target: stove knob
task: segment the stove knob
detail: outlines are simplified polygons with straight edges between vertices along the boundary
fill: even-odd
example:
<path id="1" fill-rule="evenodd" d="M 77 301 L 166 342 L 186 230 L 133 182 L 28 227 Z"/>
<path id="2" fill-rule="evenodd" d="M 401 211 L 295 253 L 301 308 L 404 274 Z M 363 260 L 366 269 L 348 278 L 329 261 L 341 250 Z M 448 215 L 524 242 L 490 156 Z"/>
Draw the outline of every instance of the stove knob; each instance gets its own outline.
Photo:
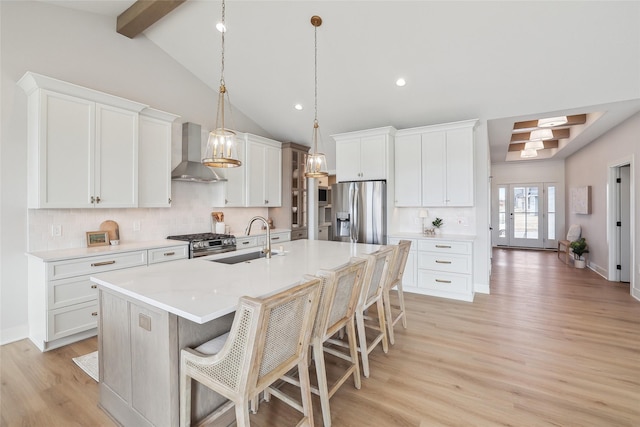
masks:
<path id="1" fill-rule="evenodd" d="M 203 242 L 199 241 L 201 242 L 194 242 L 193 246 L 194 246 L 195 249 L 198 249 L 203 247 Z"/>

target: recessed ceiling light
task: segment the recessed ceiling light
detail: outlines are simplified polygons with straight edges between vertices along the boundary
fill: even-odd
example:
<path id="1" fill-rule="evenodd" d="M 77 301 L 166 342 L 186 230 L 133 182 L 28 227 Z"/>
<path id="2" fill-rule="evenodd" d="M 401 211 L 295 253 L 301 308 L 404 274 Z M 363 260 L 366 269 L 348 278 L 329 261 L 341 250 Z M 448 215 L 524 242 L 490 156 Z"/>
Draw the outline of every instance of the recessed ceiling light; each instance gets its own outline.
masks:
<path id="1" fill-rule="evenodd" d="M 406 85 L 406 82 L 404 78 L 400 78 L 396 80 L 396 84 L 398 87 L 402 87 Z"/>
<path id="2" fill-rule="evenodd" d="M 226 32 L 226 27 L 224 23 L 220 22 L 216 24 L 216 28 L 220 33 Z"/>
<path id="3" fill-rule="evenodd" d="M 294 108 L 299 111 L 302 110 L 303 110 L 303 106 L 300 104 L 295 104 Z"/>

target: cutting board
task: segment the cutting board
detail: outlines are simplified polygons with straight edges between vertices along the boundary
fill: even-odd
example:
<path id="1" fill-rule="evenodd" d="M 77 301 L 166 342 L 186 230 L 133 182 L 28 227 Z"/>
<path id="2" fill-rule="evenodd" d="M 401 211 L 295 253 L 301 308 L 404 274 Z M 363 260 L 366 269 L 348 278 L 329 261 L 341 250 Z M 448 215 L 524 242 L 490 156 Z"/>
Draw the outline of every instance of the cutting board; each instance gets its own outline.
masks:
<path id="1" fill-rule="evenodd" d="M 118 225 L 115 221 L 109 220 L 105 220 L 107 221 L 102 222 L 100 226 L 100 231 L 107 231 L 109 235 L 109 240 L 119 240 L 119 229 Z"/>

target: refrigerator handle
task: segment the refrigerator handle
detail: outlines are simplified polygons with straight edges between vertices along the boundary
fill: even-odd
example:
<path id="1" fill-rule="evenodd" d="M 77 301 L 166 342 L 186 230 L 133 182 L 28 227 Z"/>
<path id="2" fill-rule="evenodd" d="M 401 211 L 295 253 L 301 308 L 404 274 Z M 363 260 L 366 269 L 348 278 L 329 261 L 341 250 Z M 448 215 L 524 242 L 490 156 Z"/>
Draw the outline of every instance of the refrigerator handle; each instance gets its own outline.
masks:
<path id="1" fill-rule="evenodd" d="M 359 240 L 359 224 L 358 222 L 359 218 L 358 214 L 359 214 L 358 204 L 359 196 L 359 190 L 357 184 L 352 184 L 354 189 L 353 193 L 352 206 L 352 222 L 351 220 L 352 228 L 352 242 L 357 243 Z"/>

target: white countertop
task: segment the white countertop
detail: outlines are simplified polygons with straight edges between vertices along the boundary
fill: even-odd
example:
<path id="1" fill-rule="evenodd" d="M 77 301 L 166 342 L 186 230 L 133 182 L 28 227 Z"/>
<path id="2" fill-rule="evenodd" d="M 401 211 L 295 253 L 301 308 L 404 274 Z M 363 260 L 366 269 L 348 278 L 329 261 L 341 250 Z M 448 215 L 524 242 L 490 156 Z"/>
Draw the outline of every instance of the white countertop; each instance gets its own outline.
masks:
<path id="1" fill-rule="evenodd" d="M 430 235 L 425 235 L 421 233 L 417 232 L 398 232 L 394 233 L 390 233 L 388 237 L 419 239 L 434 239 L 454 241 L 475 241 L 478 236 L 472 235 L 444 234 Z"/>
<path id="2" fill-rule="evenodd" d="M 92 276 L 91 280 L 99 285 L 200 324 L 210 321 L 234 311 L 241 296 L 264 297 L 281 291 L 299 282 L 305 274 L 313 274 L 320 269 L 333 268 L 348 262 L 350 257 L 375 252 L 380 246 L 376 245 L 310 240 L 299 240 L 277 244 L 285 250 L 285 254 L 273 255 L 271 259 L 262 258 L 232 265 L 212 262 L 212 260 L 260 250 L 255 248 L 198 258 L 157 264 L 147 267 L 115 271 Z"/>
<path id="3" fill-rule="evenodd" d="M 72 248 L 46 251 L 32 252 L 27 252 L 26 255 L 37 258 L 46 262 L 58 261 L 88 256 L 109 254 L 113 253 L 152 249 L 164 247 L 189 245 L 189 242 L 164 239 L 151 241 L 142 241 L 122 242 L 118 245 L 111 245 L 92 247 L 88 247 Z"/>

